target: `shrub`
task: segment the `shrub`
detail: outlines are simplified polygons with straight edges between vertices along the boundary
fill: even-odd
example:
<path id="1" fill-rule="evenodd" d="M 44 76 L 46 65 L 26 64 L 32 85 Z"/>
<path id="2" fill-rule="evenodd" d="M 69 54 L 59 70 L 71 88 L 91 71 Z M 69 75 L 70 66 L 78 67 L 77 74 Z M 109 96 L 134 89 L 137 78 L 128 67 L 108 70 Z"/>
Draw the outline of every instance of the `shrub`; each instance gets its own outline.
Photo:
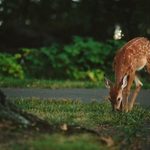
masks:
<path id="1" fill-rule="evenodd" d="M 31 77 L 42 77 L 46 78 L 51 77 L 59 77 L 59 73 L 63 71 L 59 69 L 59 65 L 62 63 L 57 61 L 57 57 L 59 49 L 57 44 L 54 44 L 50 47 L 44 47 L 39 49 L 35 49 L 23 48 L 22 51 L 22 56 L 24 60 L 24 64 L 23 66 L 25 70 L 27 75 Z M 59 70 L 59 72 L 57 71 Z"/>
<path id="2" fill-rule="evenodd" d="M 96 41 L 91 38 L 83 38 L 75 36 L 71 44 L 63 46 L 56 44 L 54 44 L 50 47 L 45 47 L 38 49 L 28 49 L 26 48 L 22 49 L 25 62 L 24 68 L 25 68 L 28 73 L 29 76 L 40 77 L 62 78 L 68 78 L 81 80 L 89 79 L 93 81 L 101 80 L 104 73 L 105 72 L 110 72 L 112 69 L 112 65 L 113 57 L 117 49 L 122 46 L 124 42 L 122 41 L 118 41 L 110 40 L 104 43 L 105 42 L 100 42 Z"/>
<path id="3" fill-rule="evenodd" d="M 71 78 L 77 80 L 89 80 L 95 82 L 99 82 L 103 80 L 104 78 L 104 71 L 103 71 L 99 69 L 94 69 L 96 70 L 90 70 L 84 71 L 74 70 L 71 75 L 68 76 Z"/>
<path id="4" fill-rule="evenodd" d="M 23 79 L 24 77 L 24 72 L 22 66 L 19 64 L 18 64 L 17 60 L 19 55 L 17 53 L 15 56 L 8 54 L 4 53 L 0 53 L 0 75 L 5 76 L 9 76 L 18 78 Z"/>
<path id="5" fill-rule="evenodd" d="M 64 46 L 63 50 L 59 57 L 60 60 L 58 61 L 63 62 L 61 65 L 61 66 L 66 73 L 67 74 L 72 77 L 73 76 L 74 78 L 74 74 L 78 74 L 82 76 L 81 74 L 86 74 L 85 77 L 89 74 L 89 69 L 92 75 L 97 74 L 105 72 L 111 72 L 112 70 L 112 64 L 113 58 L 116 52 L 124 43 L 124 41 L 121 41 L 109 40 L 104 43 L 105 42 L 100 42 L 96 41 L 91 38 L 86 38 L 84 39 L 80 37 L 74 37 L 73 43 L 69 44 L 71 45 Z"/>

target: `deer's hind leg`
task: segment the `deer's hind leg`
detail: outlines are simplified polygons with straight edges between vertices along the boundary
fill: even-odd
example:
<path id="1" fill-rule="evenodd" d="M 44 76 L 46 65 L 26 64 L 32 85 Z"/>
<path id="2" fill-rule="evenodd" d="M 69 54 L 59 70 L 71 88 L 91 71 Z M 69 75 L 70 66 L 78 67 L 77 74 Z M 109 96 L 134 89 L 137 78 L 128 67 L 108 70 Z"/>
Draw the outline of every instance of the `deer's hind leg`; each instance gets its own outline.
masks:
<path id="1" fill-rule="evenodd" d="M 140 90 L 143 85 L 141 81 L 139 79 L 137 75 L 135 75 L 135 79 L 134 79 L 136 87 L 136 88 L 134 92 L 130 101 L 128 110 L 131 111 L 133 107 L 137 96 Z"/>

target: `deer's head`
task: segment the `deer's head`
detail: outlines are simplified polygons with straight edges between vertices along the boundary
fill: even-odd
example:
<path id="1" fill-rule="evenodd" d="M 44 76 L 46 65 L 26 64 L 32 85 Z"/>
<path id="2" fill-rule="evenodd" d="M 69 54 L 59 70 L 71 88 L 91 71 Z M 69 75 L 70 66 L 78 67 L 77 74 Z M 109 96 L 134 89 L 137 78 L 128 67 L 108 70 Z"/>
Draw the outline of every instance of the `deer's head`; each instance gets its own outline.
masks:
<path id="1" fill-rule="evenodd" d="M 127 75 L 125 75 L 122 80 L 119 84 L 120 85 L 114 84 L 109 80 L 110 79 L 105 78 L 105 85 L 109 90 L 109 99 L 112 105 L 113 110 L 115 110 L 120 111 L 122 108 L 123 102 L 122 104 L 123 96 L 123 91 L 124 89 L 127 85 Z"/>

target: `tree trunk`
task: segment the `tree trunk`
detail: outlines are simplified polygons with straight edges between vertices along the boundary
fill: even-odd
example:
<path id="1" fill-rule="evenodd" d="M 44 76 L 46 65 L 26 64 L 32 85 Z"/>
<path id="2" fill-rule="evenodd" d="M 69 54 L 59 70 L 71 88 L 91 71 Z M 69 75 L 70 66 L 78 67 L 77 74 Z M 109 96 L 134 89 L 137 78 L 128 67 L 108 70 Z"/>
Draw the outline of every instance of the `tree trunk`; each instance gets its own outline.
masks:
<path id="1" fill-rule="evenodd" d="M 20 128 L 33 129 L 46 131 L 50 131 L 52 130 L 52 126 L 47 122 L 33 115 L 23 111 L 21 109 L 17 108 L 17 106 L 9 101 L 10 100 L 6 100 L 6 97 L 2 91 L 0 89 L 0 129 L 11 129 Z"/>

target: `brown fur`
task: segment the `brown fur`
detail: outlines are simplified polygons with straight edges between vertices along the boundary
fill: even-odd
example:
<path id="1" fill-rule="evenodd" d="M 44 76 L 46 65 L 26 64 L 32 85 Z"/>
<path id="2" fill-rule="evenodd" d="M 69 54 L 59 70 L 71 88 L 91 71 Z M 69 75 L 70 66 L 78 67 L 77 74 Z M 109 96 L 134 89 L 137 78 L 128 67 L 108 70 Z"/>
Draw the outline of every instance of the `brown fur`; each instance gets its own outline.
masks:
<path id="1" fill-rule="evenodd" d="M 136 73 L 137 71 L 142 69 L 145 65 L 146 67 L 148 72 L 150 73 L 150 41 L 147 39 L 143 37 L 138 37 L 133 39 L 126 44 L 117 52 L 115 57 L 114 60 L 115 81 L 115 85 L 110 88 L 110 92 L 111 102 L 115 104 L 117 100 L 118 92 L 120 90 L 120 86 L 125 75 L 129 76 L 128 77 L 127 85 L 123 90 L 123 99 L 124 107 L 125 111 L 131 110 L 135 101 L 136 97 L 138 94 L 142 85 L 142 84 L 138 78 L 137 79 Z M 136 84 L 136 89 L 131 99 L 130 103 L 128 103 L 128 99 L 130 92 L 131 87 L 134 80 L 135 80 Z"/>

